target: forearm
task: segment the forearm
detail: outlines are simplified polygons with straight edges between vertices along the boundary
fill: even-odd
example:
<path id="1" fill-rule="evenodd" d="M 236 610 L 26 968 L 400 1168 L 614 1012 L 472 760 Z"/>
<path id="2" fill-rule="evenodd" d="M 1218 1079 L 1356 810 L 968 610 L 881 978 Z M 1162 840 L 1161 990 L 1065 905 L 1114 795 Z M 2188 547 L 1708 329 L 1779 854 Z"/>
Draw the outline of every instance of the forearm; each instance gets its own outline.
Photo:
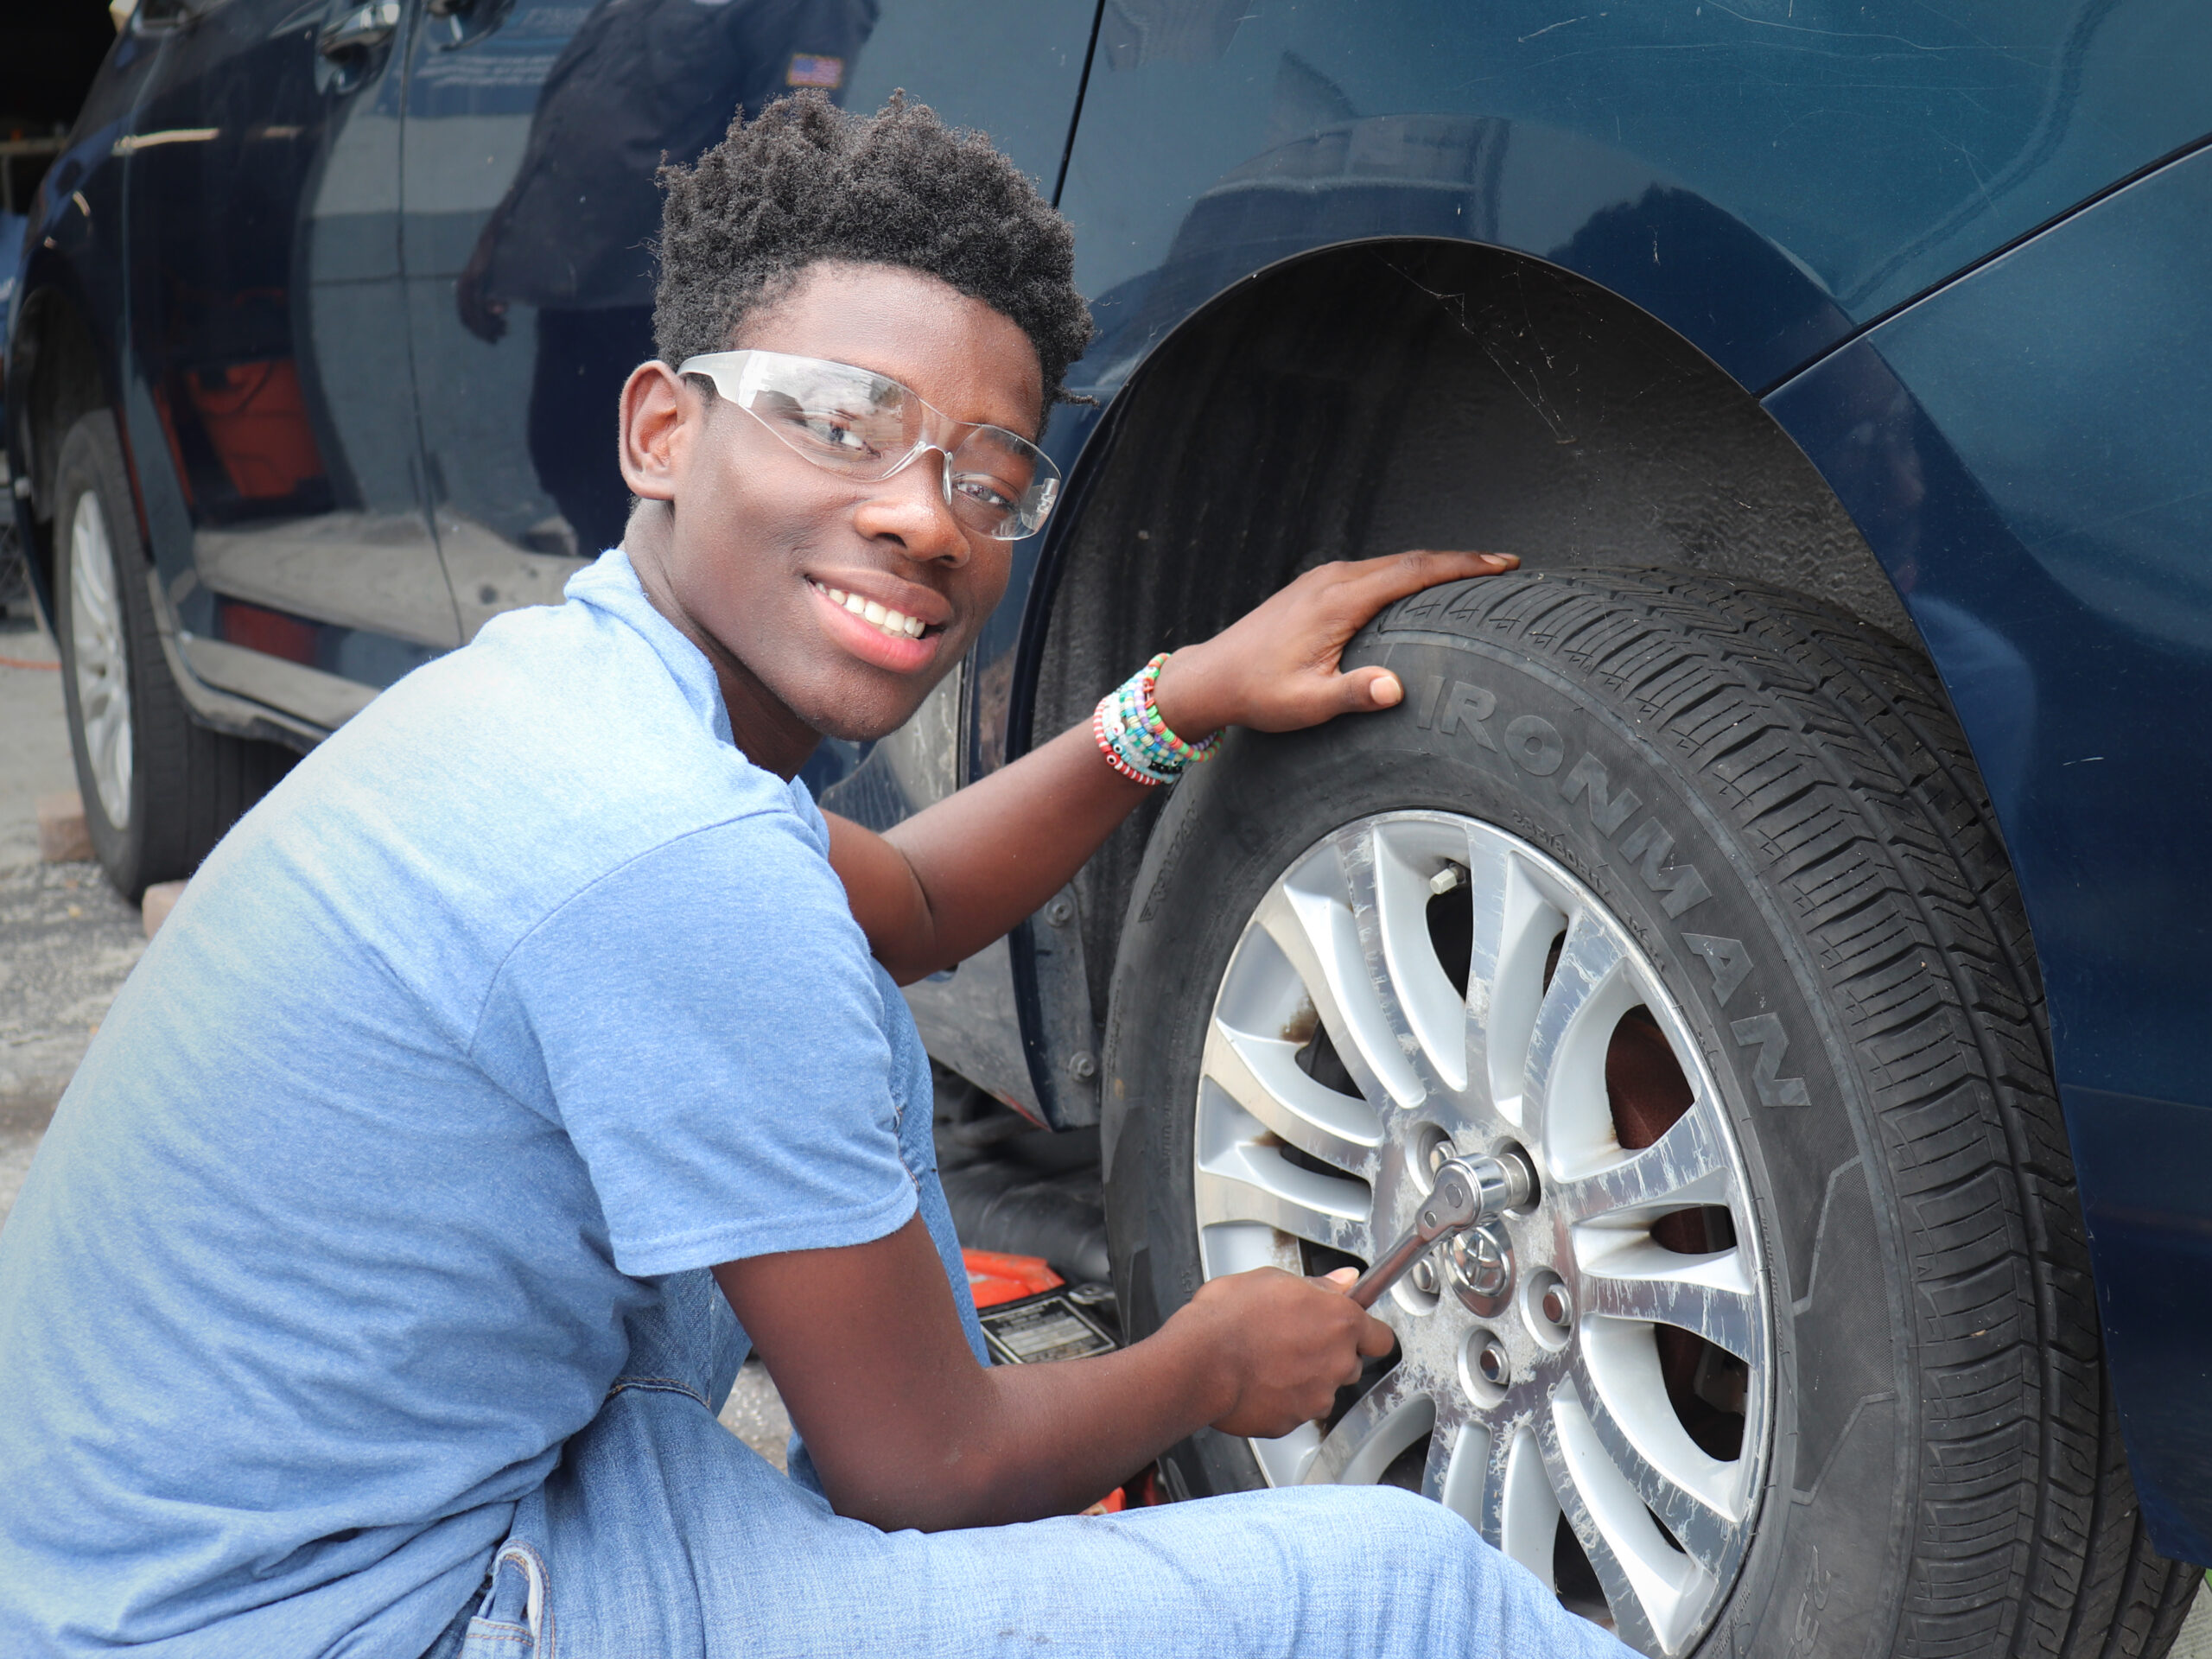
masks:
<path id="1" fill-rule="evenodd" d="M 904 861 L 913 887 L 902 923 L 870 938 L 880 960 L 902 982 L 957 963 L 1007 932 L 1058 893 L 1149 791 L 1114 771 L 1101 755 L 1087 726 L 1072 728 L 1046 745 L 899 824 L 881 838 Z"/>
<path id="2" fill-rule="evenodd" d="M 1224 1384 L 1224 1369 L 1192 1332 L 1172 1325 L 1132 1348 L 1093 1358 L 977 1370 L 964 1406 L 928 1456 L 897 1461 L 878 1459 L 830 1491 L 838 1510 L 884 1528 L 909 1527 L 931 1530 L 1009 1523 L 1079 1511 L 1229 1408 L 1232 1395 Z"/>
<path id="3" fill-rule="evenodd" d="M 919 1217 L 871 1244 L 759 1257 L 718 1266 L 715 1274 L 769 1368 L 837 1510 L 882 1527 L 939 1529 L 1079 1510 L 1196 1428 L 1219 1419 L 1236 1398 L 1238 1344 L 1229 1339 L 1217 1301 L 1179 1311 L 1153 1338 L 1096 1359 L 986 1368 L 969 1351 L 950 1282 Z"/>

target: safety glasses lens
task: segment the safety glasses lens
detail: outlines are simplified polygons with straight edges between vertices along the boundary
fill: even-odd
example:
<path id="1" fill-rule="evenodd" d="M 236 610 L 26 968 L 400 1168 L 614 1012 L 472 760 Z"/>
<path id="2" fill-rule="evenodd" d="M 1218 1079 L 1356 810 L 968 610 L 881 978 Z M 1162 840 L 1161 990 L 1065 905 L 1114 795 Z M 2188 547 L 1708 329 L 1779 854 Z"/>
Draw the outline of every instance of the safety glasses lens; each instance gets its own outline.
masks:
<path id="1" fill-rule="evenodd" d="M 880 480 L 901 470 L 926 448 L 938 450 L 944 458 L 945 499 L 957 517 L 976 531 L 998 539 L 1019 539 L 1040 529 L 1059 493 L 1059 473 L 1047 456 L 1020 435 L 993 426 L 960 427 L 894 380 L 852 365 L 752 349 L 692 358 L 677 372 L 710 378 L 721 396 L 747 410 L 785 445 L 818 467 L 865 480 Z"/>

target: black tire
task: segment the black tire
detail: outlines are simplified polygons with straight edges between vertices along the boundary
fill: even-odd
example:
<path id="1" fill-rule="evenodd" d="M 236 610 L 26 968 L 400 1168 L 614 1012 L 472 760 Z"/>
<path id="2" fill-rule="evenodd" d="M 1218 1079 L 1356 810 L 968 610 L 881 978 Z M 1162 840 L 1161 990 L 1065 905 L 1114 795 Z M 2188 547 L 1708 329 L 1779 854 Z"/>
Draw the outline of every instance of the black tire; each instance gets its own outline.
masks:
<path id="1" fill-rule="evenodd" d="M 149 884 L 189 876 L 230 826 L 287 772 L 296 757 L 283 747 L 213 732 L 194 721 L 163 658 L 148 588 L 149 570 L 115 423 L 104 409 L 80 416 L 64 438 L 58 464 L 54 563 L 56 619 L 73 758 L 93 852 L 116 890 L 135 904 Z M 105 805 L 89 740 L 76 645 L 80 604 L 73 572 L 73 536 L 82 501 L 90 496 L 108 542 L 115 623 L 128 686 L 130 778 L 117 812 Z"/>
<path id="2" fill-rule="evenodd" d="M 1152 1331 L 1200 1281 L 1192 1139 L 1204 1033 L 1230 953 L 1268 886 L 1322 836 L 1374 812 L 1427 807 L 1473 817 L 1533 843 L 1594 892 L 1642 944 L 1702 1046 L 1745 1161 L 1769 1287 L 1775 1395 L 1752 1538 L 1695 1647 L 1707 1655 L 1998 1654 L 2155 1659 L 2172 1643 L 2201 1575 L 2153 1552 L 2139 1516 L 2103 1367 L 2085 1236 L 2051 1075 L 2039 979 L 2018 892 L 1968 750 L 1923 660 L 1891 638 L 1799 595 L 1670 572 L 1518 575 L 1436 588 L 1397 605 L 1357 639 L 1346 660 L 1390 665 L 1410 693 L 1401 709 L 1279 738 L 1239 734 L 1177 791 L 1153 837 L 1126 916 L 1105 1041 L 1107 1200 L 1118 1287 L 1132 1338 Z M 1195 1495 L 1262 1484 L 1249 1446 L 1206 1431 L 1170 1454 L 1169 1484 Z M 1585 755 L 1649 806 L 1601 830 L 1590 797 L 1561 791 Z M 1639 861 L 1621 849 L 1647 817 L 1673 840 Z M 1714 939 L 1744 947 L 1740 971 L 1716 972 Z"/>

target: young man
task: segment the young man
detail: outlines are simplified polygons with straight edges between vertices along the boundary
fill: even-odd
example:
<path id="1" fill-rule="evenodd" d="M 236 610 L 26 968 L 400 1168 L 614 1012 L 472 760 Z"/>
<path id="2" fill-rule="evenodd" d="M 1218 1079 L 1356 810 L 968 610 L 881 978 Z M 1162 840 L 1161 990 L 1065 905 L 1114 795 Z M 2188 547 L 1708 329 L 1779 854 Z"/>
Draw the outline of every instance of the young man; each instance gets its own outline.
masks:
<path id="1" fill-rule="evenodd" d="M 621 464 L 639 505 L 622 545 L 572 582 L 565 606 L 518 613 L 395 687 L 305 762 L 219 846 L 119 997 L 59 1111 L 0 1247 L 0 1647 L 11 1653 L 684 1656 L 1024 1651 L 1570 1655 L 1616 1649 L 1443 1509 L 1389 1488 L 1261 1492 L 1099 1519 L 1071 1514 L 1195 1428 L 1272 1436 L 1315 1414 L 1391 1336 L 1328 1282 L 1264 1271 L 1209 1282 L 1148 1341 L 1090 1361 L 987 1369 L 931 1157 L 928 1066 L 894 983 L 957 963 L 1055 892 L 1197 735 L 1234 723 L 1278 731 L 1393 705 L 1402 692 L 1384 671 L 1337 671 L 1344 643 L 1387 601 L 1510 560 L 1433 553 L 1316 570 L 1060 738 L 882 836 L 821 816 L 793 776 L 823 734 L 875 739 L 897 728 L 965 652 L 1006 587 L 1011 544 L 1050 509 L 1051 467 L 1029 444 L 1089 332 L 1063 224 L 1001 157 L 910 106 L 859 121 L 817 102 L 779 105 L 671 181 L 657 325 L 661 359 L 635 371 L 621 399 Z M 748 1342 L 763 1355 L 804 1437 L 786 1479 L 714 1421 Z"/>

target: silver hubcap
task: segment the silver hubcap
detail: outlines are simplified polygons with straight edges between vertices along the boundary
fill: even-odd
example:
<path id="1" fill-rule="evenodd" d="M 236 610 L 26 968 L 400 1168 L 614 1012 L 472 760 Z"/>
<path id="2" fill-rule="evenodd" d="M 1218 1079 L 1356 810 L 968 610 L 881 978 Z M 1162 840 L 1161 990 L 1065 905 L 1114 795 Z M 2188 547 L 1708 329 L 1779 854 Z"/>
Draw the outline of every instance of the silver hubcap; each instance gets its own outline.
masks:
<path id="1" fill-rule="evenodd" d="M 78 501 L 70 531 L 70 628 L 74 679 L 85 747 L 101 807 L 110 825 L 120 830 L 127 823 L 132 775 L 132 737 L 127 662 L 111 540 L 98 496 L 88 490 Z"/>
<path id="2" fill-rule="evenodd" d="M 1261 901 L 1231 958 L 1207 1031 L 1197 1112 L 1194 1175 L 1202 1264 L 1208 1277 L 1270 1264 L 1298 1272 L 1335 1264 L 1331 1251 L 1367 1262 L 1405 1227 L 1442 1155 L 1520 1146 L 1540 1173 L 1538 1198 L 1457 1252 L 1438 1250 L 1376 1306 L 1400 1340 L 1399 1356 L 1338 1417 L 1252 1446 L 1271 1483 L 1401 1481 L 1450 1506 L 1573 1605 L 1649 1654 L 1685 1653 L 1709 1624 L 1750 1543 L 1771 1395 L 1770 1318 L 1741 1160 L 1695 1042 L 1647 957 L 1586 887 L 1527 842 L 1456 814 L 1410 810 L 1365 818 L 1331 835 L 1298 860 Z"/>

